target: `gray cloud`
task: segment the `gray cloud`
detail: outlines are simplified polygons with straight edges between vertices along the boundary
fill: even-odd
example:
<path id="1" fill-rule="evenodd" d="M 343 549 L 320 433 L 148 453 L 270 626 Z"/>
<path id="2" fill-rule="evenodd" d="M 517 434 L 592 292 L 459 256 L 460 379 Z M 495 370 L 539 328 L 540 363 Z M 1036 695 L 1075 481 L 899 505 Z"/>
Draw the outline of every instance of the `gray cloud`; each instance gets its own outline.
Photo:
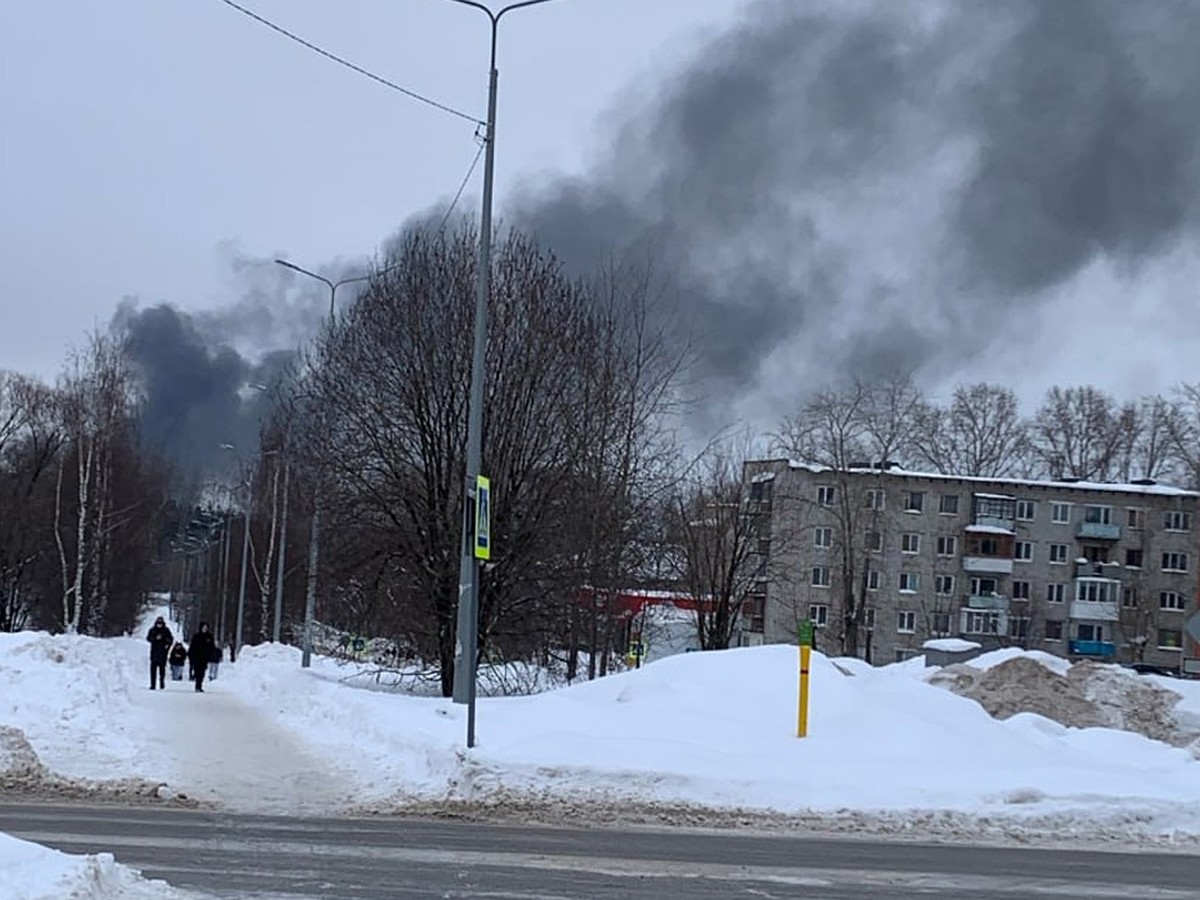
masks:
<path id="1" fill-rule="evenodd" d="M 649 247 L 678 296 L 679 314 L 691 327 L 707 389 L 711 422 L 718 423 L 763 390 L 767 370 L 802 385 L 849 373 L 866 377 L 901 370 L 947 375 L 959 371 L 1009 324 L 1099 257 L 1137 268 L 1196 230 L 1200 123 L 1200 5 L 1181 0 L 1138 5 L 1117 0 L 991 0 L 843 2 L 776 0 L 758 5 L 739 28 L 712 41 L 640 106 L 627 110 L 607 152 L 587 175 L 522 186 L 508 219 L 532 230 L 573 268 L 582 270 L 629 246 Z"/>

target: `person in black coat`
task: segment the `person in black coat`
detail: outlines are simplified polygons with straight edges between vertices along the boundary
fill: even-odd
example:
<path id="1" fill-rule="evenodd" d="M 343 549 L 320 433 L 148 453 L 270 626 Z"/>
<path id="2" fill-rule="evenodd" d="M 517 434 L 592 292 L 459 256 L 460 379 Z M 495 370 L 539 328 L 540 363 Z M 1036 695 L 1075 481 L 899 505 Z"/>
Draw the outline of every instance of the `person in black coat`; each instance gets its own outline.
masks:
<path id="1" fill-rule="evenodd" d="M 162 617 L 158 617 L 148 633 L 146 638 L 150 645 L 150 689 L 155 690 L 156 673 L 159 689 L 165 689 L 165 672 L 169 652 L 174 640 L 172 633 Z"/>
<path id="2" fill-rule="evenodd" d="M 181 642 L 176 642 L 170 652 L 168 659 L 171 671 L 171 681 L 183 681 L 183 667 L 187 660 L 187 649 Z"/>
<path id="3" fill-rule="evenodd" d="M 192 638 L 188 651 L 188 655 L 195 681 L 195 691 L 202 692 L 206 671 L 213 653 L 215 643 L 208 624 L 202 621 L 197 632 Z"/>

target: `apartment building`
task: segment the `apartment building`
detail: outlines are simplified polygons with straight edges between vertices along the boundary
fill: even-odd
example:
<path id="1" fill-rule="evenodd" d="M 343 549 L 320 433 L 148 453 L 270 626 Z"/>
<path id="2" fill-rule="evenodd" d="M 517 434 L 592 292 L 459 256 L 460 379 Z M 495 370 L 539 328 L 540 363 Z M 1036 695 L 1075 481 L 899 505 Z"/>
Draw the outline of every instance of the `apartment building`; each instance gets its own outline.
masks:
<path id="1" fill-rule="evenodd" d="M 895 466 L 838 470 L 779 460 L 747 461 L 744 472 L 760 523 L 758 579 L 744 606 L 742 645 L 794 641 L 799 620 L 810 617 L 816 625 L 818 649 L 842 653 L 852 628 L 858 654 L 879 665 L 919 654 L 926 639 L 959 636 L 991 648 L 1014 645 L 1064 656 L 1177 667 L 1200 652 L 1188 639 L 1184 624 L 1197 608 L 1200 494 L 1146 481 L 1128 484 L 959 477 L 906 471 Z M 862 609 L 849 623 L 844 612 Z"/>

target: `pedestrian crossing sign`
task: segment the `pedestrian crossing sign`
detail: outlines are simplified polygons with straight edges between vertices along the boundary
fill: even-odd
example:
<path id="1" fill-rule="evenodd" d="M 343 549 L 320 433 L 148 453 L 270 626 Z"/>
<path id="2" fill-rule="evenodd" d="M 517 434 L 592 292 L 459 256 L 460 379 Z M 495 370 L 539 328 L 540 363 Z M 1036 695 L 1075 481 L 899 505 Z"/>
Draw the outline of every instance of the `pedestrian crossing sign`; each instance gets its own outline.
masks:
<path id="1" fill-rule="evenodd" d="M 481 475 L 477 477 L 475 503 L 475 521 L 474 554 L 477 559 L 484 560 L 490 559 L 490 479 Z"/>

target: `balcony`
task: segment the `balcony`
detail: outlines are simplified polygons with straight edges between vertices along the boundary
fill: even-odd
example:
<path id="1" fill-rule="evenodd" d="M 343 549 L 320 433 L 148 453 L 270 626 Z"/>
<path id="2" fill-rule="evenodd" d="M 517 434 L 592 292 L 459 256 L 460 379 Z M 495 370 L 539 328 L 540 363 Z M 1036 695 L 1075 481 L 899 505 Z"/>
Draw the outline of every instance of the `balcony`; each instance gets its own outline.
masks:
<path id="1" fill-rule="evenodd" d="M 1071 640 L 1069 644 L 1069 653 L 1072 655 L 1102 658 L 1111 658 L 1116 656 L 1116 646 L 1113 642 Z"/>
<path id="2" fill-rule="evenodd" d="M 1112 562 L 1094 562 L 1086 560 L 1076 560 L 1075 569 L 1075 578 L 1099 578 L 1115 580 L 1120 571 L 1120 563 Z"/>
<path id="3" fill-rule="evenodd" d="M 1006 611 L 1009 607 L 1009 599 L 1004 595 L 993 593 L 986 594 L 971 594 L 964 596 L 965 604 L 968 609 L 975 610 Z"/>
<path id="4" fill-rule="evenodd" d="M 996 557 L 964 556 L 963 561 L 963 570 L 972 573 L 1011 574 L 1013 570 L 1013 560 L 1009 558 Z"/>
<path id="5" fill-rule="evenodd" d="M 1069 616 L 1073 620 L 1116 622 L 1120 616 L 1118 601 L 1104 601 L 1072 600 L 1069 605 Z"/>
<path id="6" fill-rule="evenodd" d="M 1120 541 L 1122 530 L 1120 525 L 1096 522 L 1083 522 L 1079 525 L 1077 537 L 1081 539 Z"/>

